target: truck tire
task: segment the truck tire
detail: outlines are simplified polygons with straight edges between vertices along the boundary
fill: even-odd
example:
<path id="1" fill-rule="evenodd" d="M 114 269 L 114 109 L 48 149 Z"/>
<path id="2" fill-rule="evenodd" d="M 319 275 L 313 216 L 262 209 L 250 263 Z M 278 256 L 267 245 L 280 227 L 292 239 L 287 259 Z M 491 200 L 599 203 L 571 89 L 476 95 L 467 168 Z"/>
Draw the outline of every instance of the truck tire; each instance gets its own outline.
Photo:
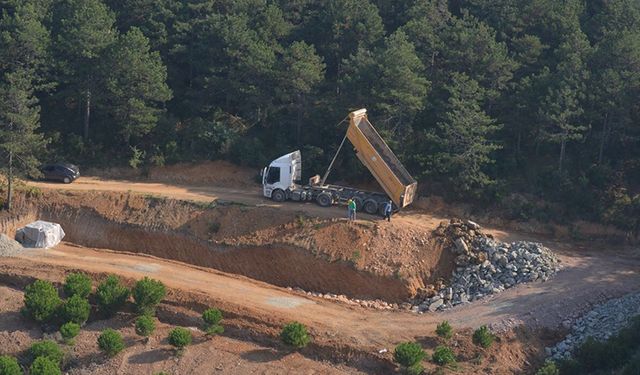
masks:
<path id="1" fill-rule="evenodd" d="M 371 199 L 364 201 L 364 211 L 369 214 L 373 215 L 377 213 L 378 211 L 378 204 L 375 200 Z"/>
<path id="2" fill-rule="evenodd" d="M 316 198 L 317 203 L 321 206 L 324 207 L 328 207 L 332 205 L 333 201 L 333 200 L 330 194 L 326 193 L 320 193 Z"/>
<path id="3" fill-rule="evenodd" d="M 272 200 L 277 202 L 281 202 L 285 201 L 286 197 L 286 195 L 284 191 L 280 189 L 277 189 L 272 192 L 271 197 Z"/>

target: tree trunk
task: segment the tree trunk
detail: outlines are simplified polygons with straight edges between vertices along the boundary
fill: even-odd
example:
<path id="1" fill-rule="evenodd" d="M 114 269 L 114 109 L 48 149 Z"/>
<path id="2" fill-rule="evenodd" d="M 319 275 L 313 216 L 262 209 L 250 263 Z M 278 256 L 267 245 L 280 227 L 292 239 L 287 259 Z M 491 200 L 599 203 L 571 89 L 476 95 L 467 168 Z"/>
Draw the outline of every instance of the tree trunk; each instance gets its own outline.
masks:
<path id="1" fill-rule="evenodd" d="M 560 155 L 559 160 L 559 170 L 561 173 L 563 165 L 563 161 L 565 157 L 565 152 L 566 144 L 568 133 L 566 130 L 561 141 Z"/>
<path id="2" fill-rule="evenodd" d="M 605 116 L 600 144 L 597 164 L 600 165 L 602 162 L 604 151 L 605 146 L 608 135 L 609 130 L 608 117 L 608 112 Z"/>
<path id="3" fill-rule="evenodd" d="M 87 89 L 86 94 L 85 110 L 84 123 L 84 139 L 86 142 L 89 138 L 89 126 L 90 122 L 91 100 L 91 93 L 90 89 Z"/>
<path id="4" fill-rule="evenodd" d="M 303 108 L 302 99 L 300 95 L 298 95 L 298 99 L 297 102 L 298 102 L 296 114 L 296 141 L 298 146 L 301 147 L 301 136 L 302 128 L 303 112 Z"/>
<path id="5" fill-rule="evenodd" d="M 13 153 L 11 150 L 9 153 L 8 174 L 8 194 L 7 198 L 6 207 L 10 211 L 12 207 L 13 185 L 13 173 L 12 169 L 13 159 Z"/>

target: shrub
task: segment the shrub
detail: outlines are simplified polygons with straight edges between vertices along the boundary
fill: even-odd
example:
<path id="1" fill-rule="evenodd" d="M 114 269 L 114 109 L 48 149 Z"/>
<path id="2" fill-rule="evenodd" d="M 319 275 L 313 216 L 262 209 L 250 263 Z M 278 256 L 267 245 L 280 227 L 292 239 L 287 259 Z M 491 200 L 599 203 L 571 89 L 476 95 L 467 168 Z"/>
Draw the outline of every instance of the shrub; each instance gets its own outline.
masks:
<path id="1" fill-rule="evenodd" d="M 630 359 L 630 360 L 621 371 L 621 375 L 635 375 L 640 374 L 640 351 L 638 351 L 635 356 Z"/>
<path id="2" fill-rule="evenodd" d="M 136 283 L 132 291 L 137 311 L 140 313 L 153 315 L 155 312 L 155 308 L 166 295 L 166 290 L 164 284 L 159 281 L 157 281 L 146 277 Z"/>
<path id="3" fill-rule="evenodd" d="M 120 333 L 112 329 L 105 329 L 98 338 L 98 344 L 99 348 L 109 356 L 112 357 L 114 356 L 124 349 L 125 345 L 122 337 Z"/>
<path id="4" fill-rule="evenodd" d="M 60 313 L 62 318 L 65 322 L 71 322 L 79 324 L 82 324 L 87 321 L 90 313 L 90 306 L 89 301 L 79 295 L 73 295 L 62 305 Z"/>
<path id="5" fill-rule="evenodd" d="M 137 318 L 135 322 L 135 331 L 138 335 L 146 337 L 150 336 L 154 332 L 155 328 L 155 322 L 153 316 L 144 315 Z"/>
<path id="6" fill-rule="evenodd" d="M 416 364 L 407 368 L 406 369 L 406 374 L 409 375 L 420 375 L 423 373 L 424 369 L 422 365 L 423 364 L 417 363 Z"/>
<path id="7" fill-rule="evenodd" d="M 597 370 L 612 369 L 623 363 L 630 353 L 629 347 L 624 345 L 614 337 L 605 342 L 598 341 L 590 337 L 576 350 L 574 357 L 580 364 L 581 367 L 588 372 L 592 372 Z"/>
<path id="8" fill-rule="evenodd" d="M 29 350 L 29 356 L 32 361 L 40 357 L 45 357 L 51 360 L 57 365 L 61 363 L 64 355 L 62 351 L 58 345 L 54 342 L 50 340 L 44 340 L 32 344 Z"/>
<path id="9" fill-rule="evenodd" d="M 170 331 L 168 338 L 169 343 L 173 346 L 180 350 L 181 350 L 192 342 L 192 337 L 191 332 L 187 329 L 181 327 L 177 327 Z"/>
<path id="10" fill-rule="evenodd" d="M 221 311 L 217 309 L 211 308 L 204 311 L 202 315 L 202 318 L 205 323 L 205 330 L 208 335 L 220 334 L 224 332 L 224 328 L 219 324 L 223 317 Z"/>
<path id="11" fill-rule="evenodd" d="M 82 273 L 72 273 L 66 276 L 64 287 L 64 291 L 68 298 L 69 297 L 77 295 L 83 298 L 88 298 L 89 294 L 91 293 L 92 285 L 91 279 L 86 275 Z"/>
<path id="12" fill-rule="evenodd" d="M 80 330 L 80 325 L 76 323 L 72 322 L 67 322 L 60 327 L 60 332 L 64 340 L 68 345 L 72 345 L 73 343 L 73 339 L 79 334 Z"/>
<path id="13" fill-rule="evenodd" d="M 452 350 L 452 349 L 446 346 L 441 345 L 436 347 L 432 356 L 432 361 L 439 365 L 446 365 L 452 363 L 456 361 L 455 355 Z"/>
<path id="14" fill-rule="evenodd" d="M 482 347 L 486 348 L 490 347 L 495 339 L 493 335 L 486 326 L 482 326 L 476 330 L 473 334 L 472 340 L 474 344 Z"/>
<path id="15" fill-rule="evenodd" d="M 443 321 L 442 323 L 438 324 L 436 330 L 436 334 L 440 337 L 447 339 L 450 339 L 452 336 L 452 328 L 448 321 Z"/>
<path id="16" fill-rule="evenodd" d="M 303 324 L 296 322 L 291 322 L 284 327 L 280 335 L 281 338 L 284 343 L 297 349 L 304 348 L 311 340 L 306 328 Z"/>
<path id="17" fill-rule="evenodd" d="M 41 280 L 37 280 L 32 284 L 28 285 L 25 290 L 24 299 L 24 310 L 27 315 L 39 322 L 48 322 L 54 317 L 57 310 L 62 302 L 53 284 L 49 282 Z"/>
<path id="18" fill-rule="evenodd" d="M 37 357 L 33 363 L 30 368 L 30 375 L 61 375 L 61 371 L 58 365 L 53 361 L 46 357 Z"/>
<path id="19" fill-rule="evenodd" d="M 98 286 L 96 292 L 96 297 L 99 310 L 109 315 L 115 313 L 118 309 L 122 307 L 128 298 L 130 293 L 129 289 L 122 285 L 118 277 L 110 274 L 107 279 Z"/>
<path id="20" fill-rule="evenodd" d="M 22 375 L 22 371 L 16 359 L 12 357 L 8 356 L 0 356 L 0 375 Z"/>
<path id="21" fill-rule="evenodd" d="M 408 368 L 420 363 L 425 356 L 425 353 L 420 344 L 416 342 L 404 342 L 397 345 L 394 351 L 393 357 L 395 362 L 406 368 Z"/>
<path id="22" fill-rule="evenodd" d="M 536 375 L 558 375 L 561 373 L 560 372 L 555 363 L 551 361 L 547 361 L 536 373 Z"/>

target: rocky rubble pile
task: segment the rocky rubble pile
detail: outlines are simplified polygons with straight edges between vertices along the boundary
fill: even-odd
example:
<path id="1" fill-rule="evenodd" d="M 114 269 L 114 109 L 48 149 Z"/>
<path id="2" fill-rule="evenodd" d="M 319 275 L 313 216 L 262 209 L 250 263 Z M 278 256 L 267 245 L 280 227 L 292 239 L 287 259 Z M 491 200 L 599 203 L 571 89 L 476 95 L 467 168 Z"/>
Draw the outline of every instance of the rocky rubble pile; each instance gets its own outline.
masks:
<path id="1" fill-rule="evenodd" d="M 411 305 L 407 303 L 400 304 L 392 303 L 377 299 L 373 300 L 353 299 L 341 294 L 326 293 L 306 291 L 298 287 L 287 287 L 287 290 L 294 291 L 303 295 L 331 300 L 341 302 L 350 305 L 359 305 L 362 307 L 380 310 L 402 309 L 409 309 Z"/>
<path id="2" fill-rule="evenodd" d="M 565 339 L 551 348 L 546 348 L 546 354 L 555 360 L 564 359 L 570 357 L 575 349 L 587 340 L 588 337 L 592 337 L 598 340 L 604 341 L 626 326 L 631 318 L 640 315 L 640 293 L 634 293 L 620 298 L 611 300 L 598 306 L 571 324 L 571 322 L 563 322 L 564 325 L 571 327 L 571 333 L 565 337 Z"/>
<path id="3" fill-rule="evenodd" d="M 16 241 L 10 238 L 3 234 L 0 234 L 0 257 L 8 257 L 16 255 L 24 249 L 22 245 Z"/>
<path id="4" fill-rule="evenodd" d="M 436 230 L 435 234 L 440 236 L 451 242 L 450 248 L 456 255 L 455 262 L 456 266 L 448 285 L 441 284 L 431 289 L 423 290 L 417 297 L 412 310 L 418 312 L 443 310 L 460 304 L 477 300 L 485 296 L 501 292 L 518 284 L 539 280 L 545 281 L 559 270 L 559 261 L 550 250 L 539 243 L 520 241 L 509 244 L 494 240 L 491 236 L 483 234 L 479 225 L 471 221 L 452 220 L 448 223 L 442 223 Z"/>

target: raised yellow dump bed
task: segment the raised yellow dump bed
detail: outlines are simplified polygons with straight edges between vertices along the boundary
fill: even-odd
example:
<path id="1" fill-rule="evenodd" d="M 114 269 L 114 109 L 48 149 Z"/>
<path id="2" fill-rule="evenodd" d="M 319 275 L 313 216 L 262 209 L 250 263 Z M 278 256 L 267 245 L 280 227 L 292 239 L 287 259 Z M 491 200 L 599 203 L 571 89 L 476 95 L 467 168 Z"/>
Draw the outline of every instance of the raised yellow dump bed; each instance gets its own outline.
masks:
<path id="1" fill-rule="evenodd" d="M 368 120 L 365 108 L 349 113 L 350 120 L 350 124 L 347 131 L 347 137 L 356 149 L 356 154 L 360 160 L 370 171 L 397 207 L 402 208 L 407 206 L 413 202 L 417 187 L 417 183 L 398 159 L 372 125 Z"/>

